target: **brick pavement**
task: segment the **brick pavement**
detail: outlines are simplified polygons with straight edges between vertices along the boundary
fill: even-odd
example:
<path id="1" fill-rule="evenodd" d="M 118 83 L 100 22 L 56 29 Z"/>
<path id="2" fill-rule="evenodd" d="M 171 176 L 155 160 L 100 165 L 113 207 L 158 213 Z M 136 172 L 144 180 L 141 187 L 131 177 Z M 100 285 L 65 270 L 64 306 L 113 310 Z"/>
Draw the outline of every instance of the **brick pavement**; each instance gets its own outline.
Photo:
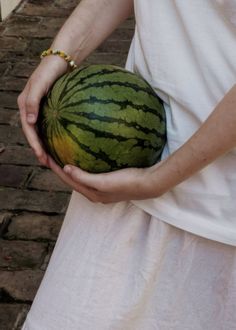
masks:
<path id="1" fill-rule="evenodd" d="M 28 145 L 22 133 L 16 101 L 17 96 L 22 89 L 31 73 L 39 61 L 38 55 L 41 51 L 49 46 L 55 34 L 76 5 L 79 0 L 25 0 L 7 20 L 0 24 L 0 164 L 0 330 L 11 330 L 20 329 L 46 269 L 58 235 L 69 200 L 71 191 L 51 171 L 40 166 Z M 109 63 L 123 66 L 133 32 L 133 20 L 128 20 L 115 32 L 87 59 L 85 63 Z"/>

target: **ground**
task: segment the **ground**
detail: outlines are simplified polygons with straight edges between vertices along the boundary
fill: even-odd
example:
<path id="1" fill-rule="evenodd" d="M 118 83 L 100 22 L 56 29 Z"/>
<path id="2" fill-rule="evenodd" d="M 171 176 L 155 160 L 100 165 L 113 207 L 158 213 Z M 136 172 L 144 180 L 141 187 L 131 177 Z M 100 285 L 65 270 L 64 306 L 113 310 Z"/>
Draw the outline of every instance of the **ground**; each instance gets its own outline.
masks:
<path id="1" fill-rule="evenodd" d="M 24 0 L 10 17 L 0 24 L 0 169 L 0 329 L 7 330 L 16 330 L 21 328 L 44 274 L 51 256 L 67 207 L 71 192 L 70 188 L 64 185 L 51 171 L 40 166 L 23 135 L 19 119 L 19 113 L 16 100 L 31 73 L 40 61 L 39 56 L 42 50 L 48 48 L 57 31 L 78 3 L 78 0 Z M 128 20 L 116 31 L 87 59 L 85 63 L 103 63 L 124 66 L 133 31 L 133 19 Z"/>

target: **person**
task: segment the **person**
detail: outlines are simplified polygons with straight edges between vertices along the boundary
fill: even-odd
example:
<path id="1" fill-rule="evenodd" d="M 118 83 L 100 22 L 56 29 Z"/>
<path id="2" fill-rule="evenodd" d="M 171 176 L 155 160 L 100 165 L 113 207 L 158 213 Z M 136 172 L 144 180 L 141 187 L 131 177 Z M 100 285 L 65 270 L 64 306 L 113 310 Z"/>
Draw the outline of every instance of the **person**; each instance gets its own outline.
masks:
<path id="1" fill-rule="evenodd" d="M 236 2 L 228 0 L 190 0 L 186 1 L 158 0 L 143 1 L 139 0 L 83 0 L 67 20 L 52 43 L 51 48 L 62 50 L 73 58 L 78 66 L 122 22 L 134 12 L 136 23 L 134 36 L 132 40 L 126 67 L 144 77 L 164 101 L 167 119 L 167 142 L 160 162 L 151 167 L 142 169 L 131 168 L 103 174 L 91 174 L 69 164 L 61 169 L 43 149 L 35 128 L 41 98 L 45 95 L 55 80 L 67 70 L 67 62 L 59 56 L 46 56 L 35 70 L 18 99 L 23 130 L 40 163 L 51 168 L 73 191 L 66 215 L 47 269 L 23 326 L 23 330 L 109 330 L 203 330 L 234 330 L 236 322 L 236 172 L 235 168 L 236 160 Z"/>

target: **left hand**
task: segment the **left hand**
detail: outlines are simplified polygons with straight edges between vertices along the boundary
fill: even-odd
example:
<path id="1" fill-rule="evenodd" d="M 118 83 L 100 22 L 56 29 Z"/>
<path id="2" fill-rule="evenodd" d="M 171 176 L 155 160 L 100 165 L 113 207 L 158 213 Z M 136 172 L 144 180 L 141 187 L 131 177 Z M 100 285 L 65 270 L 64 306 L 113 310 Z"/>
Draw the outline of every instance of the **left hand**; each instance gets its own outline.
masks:
<path id="1" fill-rule="evenodd" d="M 92 174 L 82 170 L 76 166 L 68 165 L 62 170 L 49 156 L 49 164 L 51 168 L 61 179 L 72 187 L 72 189 L 82 194 L 92 202 L 109 203 L 127 200 L 138 200 L 156 197 L 155 192 L 156 188 L 153 181 L 153 176 L 154 170 L 160 163 L 154 166 L 147 168 L 131 168 L 119 170 L 113 172 L 98 174 Z M 70 168 L 70 172 L 66 170 Z"/>

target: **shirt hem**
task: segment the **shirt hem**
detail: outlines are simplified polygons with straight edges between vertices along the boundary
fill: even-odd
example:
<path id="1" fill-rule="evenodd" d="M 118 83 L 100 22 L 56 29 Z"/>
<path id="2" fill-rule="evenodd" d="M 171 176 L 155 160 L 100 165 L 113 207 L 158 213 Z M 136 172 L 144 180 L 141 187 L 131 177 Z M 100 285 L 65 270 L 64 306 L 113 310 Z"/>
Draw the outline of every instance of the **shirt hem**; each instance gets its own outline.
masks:
<path id="1" fill-rule="evenodd" d="M 236 246 L 236 231 L 232 239 L 232 230 L 228 230 L 224 227 L 218 226 L 221 230 L 221 234 L 217 231 L 212 229 L 216 225 L 206 219 L 204 221 L 204 226 L 197 224 L 197 219 L 189 216 L 187 219 L 187 215 L 179 214 L 178 219 L 170 216 L 170 215 L 162 213 L 158 208 L 153 212 L 153 208 L 148 207 L 148 205 L 144 205 L 139 201 L 131 201 L 133 204 L 142 209 L 146 212 L 162 221 L 167 223 L 175 227 L 204 238 L 215 241 L 232 246 Z M 171 208 L 168 206 L 169 210 Z"/>

